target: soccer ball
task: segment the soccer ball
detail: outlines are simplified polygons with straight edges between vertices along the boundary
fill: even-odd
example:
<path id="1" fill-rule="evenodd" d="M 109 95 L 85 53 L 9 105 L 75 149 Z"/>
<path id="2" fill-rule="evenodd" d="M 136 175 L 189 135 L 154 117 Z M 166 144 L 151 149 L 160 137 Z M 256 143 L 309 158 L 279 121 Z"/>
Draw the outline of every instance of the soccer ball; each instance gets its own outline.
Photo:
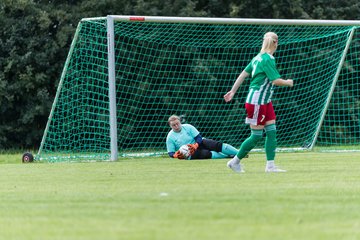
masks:
<path id="1" fill-rule="evenodd" d="M 188 146 L 186 145 L 182 145 L 179 150 L 185 157 L 186 158 L 188 158 L 190 156 L 190 152 Z"/>

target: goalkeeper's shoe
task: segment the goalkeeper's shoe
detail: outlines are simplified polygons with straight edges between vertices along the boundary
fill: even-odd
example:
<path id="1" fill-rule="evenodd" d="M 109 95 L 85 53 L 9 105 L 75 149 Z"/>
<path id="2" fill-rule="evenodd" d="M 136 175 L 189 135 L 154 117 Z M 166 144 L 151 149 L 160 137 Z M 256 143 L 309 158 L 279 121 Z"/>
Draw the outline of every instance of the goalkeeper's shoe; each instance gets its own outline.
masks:
<path id="1" fill-rule="evenodd" d="M 228 167 L 234 171 L 234 172 L 241 173 L 245 172 L 242 168 L 242 167 L 240 163 L 235 163 L 234 159 L 231 159 L 231 160 L 227 162 L 227 167 Z"/>
<path id="2" fill-rule="evenodd" d="M 276 172 L 286 172 L 286 170 L 281 169 L 274 165 L 270 167 L 266 166 L 265 171 L 265 172 L 269 173 L 274 172 L 278 173 Z"/>

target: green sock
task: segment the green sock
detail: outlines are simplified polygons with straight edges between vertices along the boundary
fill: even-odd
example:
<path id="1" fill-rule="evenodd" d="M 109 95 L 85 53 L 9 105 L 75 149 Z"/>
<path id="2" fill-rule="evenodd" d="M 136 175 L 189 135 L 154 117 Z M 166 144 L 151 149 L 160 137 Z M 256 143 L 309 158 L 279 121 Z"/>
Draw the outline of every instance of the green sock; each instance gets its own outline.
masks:
<path id="1" fill-rule="evenodd" d="M 222 145 L 222 149 L 221 153 L 222 153 L 229 156 L 230 155 L 236 155 L 238 152 L 238 150 L 232 146 L 228 144 L 224 143 Z"/>
<path id="2" fill-rule="evenodd" d="M 237 153 L 237 157 L 240 159 L 244 158 L 256 145 L 257 142 L 262 138 L 263 130 L 255 130 L 253 129 L 252 128 L 250 137 L 249 137 L 241 144 L 239 152 Z"/>
<path id="3" fill-rule="evenodd" d="M 275 152 L 277 144 L 276 135 L 276 124 L 266 125 L 265 128 L 266 133 L 265 148 L 266 156 L 268 161 L 276 159 L 275 158 Z"/>

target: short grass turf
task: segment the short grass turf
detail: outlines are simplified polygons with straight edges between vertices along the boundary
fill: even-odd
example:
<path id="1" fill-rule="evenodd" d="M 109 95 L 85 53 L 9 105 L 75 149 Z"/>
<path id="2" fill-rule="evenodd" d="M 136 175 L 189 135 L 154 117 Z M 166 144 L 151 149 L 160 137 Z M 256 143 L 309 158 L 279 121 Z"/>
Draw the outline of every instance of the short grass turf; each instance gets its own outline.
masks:
<path id="1" fill-rule="evenodd" d="M 296 239 L 319 240 L 360 239 L 360 153 L 329 153 L 308 152 L 304 153 L 277 153 L 277 164 L 289 172 L 270 174 L 264 172 L 265 162 L 263 153 L 251 154 L 250 158 L 243 161 L 246 173 L 236 174 L 226 167 L 227 160 L 184 161 L 174 160 L 165 157 L 153 158 L 122 159 L 116 162 L 76 163 L 39 163 L 21 164 L 21 155 L 0 155 L 0 239 L 82 239 L 86 240 L 97 239 L 167 239 L 217 239 Z"/>

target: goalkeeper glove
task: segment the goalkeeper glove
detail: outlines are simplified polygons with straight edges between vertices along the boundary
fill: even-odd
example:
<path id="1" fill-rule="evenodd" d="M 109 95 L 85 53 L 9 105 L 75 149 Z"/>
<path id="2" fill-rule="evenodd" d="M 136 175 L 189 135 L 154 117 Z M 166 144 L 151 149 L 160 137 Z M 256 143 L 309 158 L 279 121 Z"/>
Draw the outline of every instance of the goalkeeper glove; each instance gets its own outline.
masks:
<path id="1" fill-rule="evenodd" d="M 192 156 L 198 148 L 199 146 L 199 144 L 197 143 L 193 143 L 195 144 L 187 144 L 190 154 L 190 156 Z"/>
<path id="2" fill-rule="evenodd" d="M 180 151 L 179 149 L 178 152 L 177 150 L 173 156 L 175 158 L 181 159 L 185 159 L 185 157 Z"/>

